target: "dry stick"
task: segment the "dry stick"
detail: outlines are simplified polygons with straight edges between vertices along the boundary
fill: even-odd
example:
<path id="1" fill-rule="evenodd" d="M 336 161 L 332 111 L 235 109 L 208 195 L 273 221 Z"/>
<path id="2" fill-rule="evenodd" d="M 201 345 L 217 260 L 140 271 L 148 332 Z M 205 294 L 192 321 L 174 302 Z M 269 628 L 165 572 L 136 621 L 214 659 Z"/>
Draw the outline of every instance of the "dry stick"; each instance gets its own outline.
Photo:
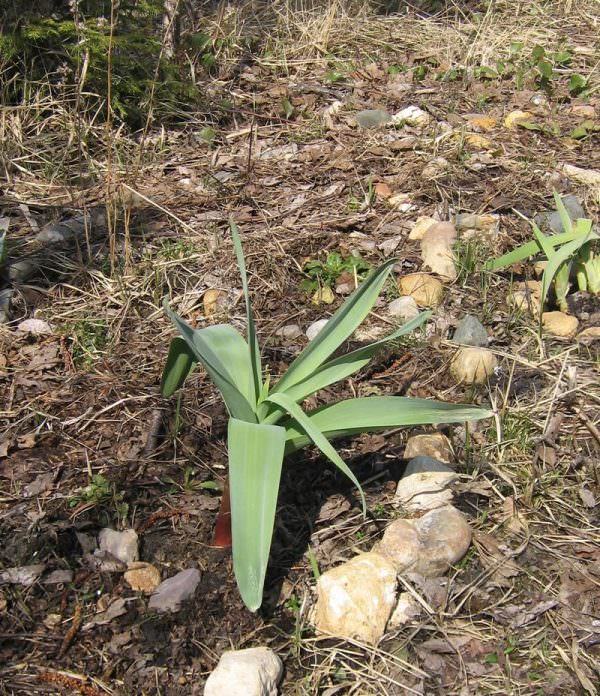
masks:
<path id="1" fill-rule="evenodd" d="M 126 189 L 138 196 L 143 200 L 159 210 L 174 220 L 189 232 L 196 234 L 196 230 L 186 223 L 173 213 L 149 198 L 142 194 L 134 188 L 124 183 L 121 185 Z"/>
<path id="2" fill-rule="evenodd" d="M 77 602 L 74 613 L 71 627 L 64 636 L 58 655 L 60 659 L 68 649 L 79 629 L 82 622 L 82 615 L 81 606 L 79 602 Z"/>
<path id="3" fill-rule="evenodd" d="M 576 409 L 576 412 L 579 418 L 600 446 L 600 431 L 584 412 L 579 409 Z"/>
<path id="4" fill-rule="evenodd" d="M 114 271 L 116 250 L 116 231 L 109 202 L 112 180 L 112 151 L 113 147 L 112 132 L 112 120 L 113 115 L 112 108 L 112 56 L 114 33 L 118 10 L 115 9 L 115 0 L 112 0 L 110 4 L 110 20 L 109 37 L 107 53 L 107 114 L 105 132 L 106 132 L 107 152 L 106 204 L 106 216 L 109 239 L 109 251 L 110 255 L 111 271 Z"/>
<path id="5" fill-rule="evenodd" d="M 157 447 L 160 439 L 163 433 L 163 429 L 165 417 L 168 413 L 168 409 L 164 407 L 158 407 L 153 410 L 151 417 L 145 446 L 143 452 L 143 457 L 149 457 Z"/>

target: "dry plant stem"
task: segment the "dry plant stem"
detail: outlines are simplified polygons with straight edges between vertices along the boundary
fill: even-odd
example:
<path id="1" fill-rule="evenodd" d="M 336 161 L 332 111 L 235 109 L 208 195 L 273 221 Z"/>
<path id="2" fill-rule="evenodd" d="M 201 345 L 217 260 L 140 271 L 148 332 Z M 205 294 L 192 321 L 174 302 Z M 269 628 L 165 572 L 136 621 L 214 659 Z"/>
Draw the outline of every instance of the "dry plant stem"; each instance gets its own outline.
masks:
<path id="1" fill-rule="evenodd" d="M 215 526 L 213 538 L 213 545 L 222 548 L 230 548 L 232 544 L 231 511 L 229 489 L 229 479 L 225 478 L 221 503 Z"/>
<path id="2" fill-rule="evenodd" d="M 74 613 L 71 626 L 65 635 L 60 648 L 58 655 L 59 658 L 64 655 L 70 646 L 82 623 L 82 611 L 80 603 L 77 602 Z"/>

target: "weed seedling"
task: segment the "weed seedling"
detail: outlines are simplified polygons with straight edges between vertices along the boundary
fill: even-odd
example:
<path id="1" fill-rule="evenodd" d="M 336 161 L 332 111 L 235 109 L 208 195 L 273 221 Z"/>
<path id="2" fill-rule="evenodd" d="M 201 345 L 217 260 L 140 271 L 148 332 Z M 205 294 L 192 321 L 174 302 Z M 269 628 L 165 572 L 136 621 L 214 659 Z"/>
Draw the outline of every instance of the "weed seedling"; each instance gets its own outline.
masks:
<path id="1" fill-rule="evenodd" d="M 308 277 L 301 282 L 301 288 L 307 292 L 311 293 L 320 288 L 326 286 L 333 289 L 339 277 L 345 273 L 350 273 L 355 278 L 362 280 L 371 268 L 370 264 L 361 257 L 357 255 L 351 255 L 345 258 L 337 252 L 333 252 L 328 254 L 324 262 L 318 260 L 308 261 L 304 264 L 303 271 Z"/>

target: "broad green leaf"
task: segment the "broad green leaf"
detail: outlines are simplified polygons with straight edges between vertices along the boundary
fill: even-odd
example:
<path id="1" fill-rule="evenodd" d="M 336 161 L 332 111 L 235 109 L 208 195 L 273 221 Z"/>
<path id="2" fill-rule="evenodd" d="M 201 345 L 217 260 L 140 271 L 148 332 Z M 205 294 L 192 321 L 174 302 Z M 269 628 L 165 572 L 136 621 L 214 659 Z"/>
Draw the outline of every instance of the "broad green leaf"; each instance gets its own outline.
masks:
<path id="1" fill-rule="evenodd" d="M 168 398 L 177 390 L 181 387 L 197 362 L 197 360 L 194 352 L 183 338 L 177 336 L 172 339 L 162 376 L 160 390 L 163 397 Z"/>
<path id="2" fill-rule="evenodd" d="M 197 358 L 202 364 L 219 390 L 232 417 L 251 422 L 257 422 L 255 410 L 256 402 L 252 400 L 253 386 L 253 376 L 248 347 L 242 336 L 231 325 L 215 325 L 199 330 L 194 330 L 165 303 L 165 311 Z"/>
<path id="3" fill-rule="evenodd" d="M 262 371 L 260 353 L 255 326 L 248 287 L 246 266 L 238 228 L 231 216 L 230 221 L 230 227 L 233 239 L 236 256 L 241 277 L 246 308 L 248 343 L 250 354 L 250 361 L 252 368 L 254 392 L 253 402 L 257 403 L 261 391 L 262 377 Z"/>
<path id="4" fill-rule="evenodd" d="M 536 224 L 532 222 L 531 224 L 533 231 L 535 237 L 542 251 L 548 260 L 552 256 L 554 252 L 554 248 L 548 238 L 544 235 Z"/>
<path id="5" fill-rule="evenodd" d="M 568 306 L 566 300 L 570 287 L 570 279 L 572 264 L 573 266 L 572 260 L 571 260 L 562 264 L 557 271 L 554 278 L 554 285 L 556 300 L 560 310 L 566 312 L 568 311 Z"/>
<path id="6" fill-rule="evenodd" d="M 585 245 L 585 251 L 582 263 L 584 268 L 586 280 L 586 289 L 594 295 L 600 295 L 600 256 L 591 249 L 591 245 L 589 243 Z"/>
<path id="7" fill-rule="evenodd" d="M 296 423 L 298 428 L 306 434 L 318 449 L 334 463 L 354 484 L 358 488 L 361 498 L 362 503 L 363 515 L 366 515 L 366 502 L 363 490 L 354 474 L 342 459 L 326 438 L 321 431 L 296 403 L 284 393 L 277 393 L 269 396 L 268 400 L 276 404 L 286 411 Z M 283 436 L 286 438 L 287 434 Z"/>
<path id="8" fill-rule="evenodd" d="M 387 396 L 378 397 L 374 396 L 341 401 L 321 407 L 305 414 L 310 420 L 311 424 L 330 440 L 366 432 L 374 432 L 396 427 L 471 421 L 489 417 L 493 412 L 478 407 L 444 403 L 438 401 L 405 397 Z M 310 444 L 310 439 L 306 437 L 305 432 L 296 423 L 286 423 L 286 452 L 292 452 Z"/>
<path id="9" fill-rule="evenodd" d="M 375 354 L 388 343 L 411 332 L 428 320 L 432 313 L 428 311 L 422 313 L 395 331 L 384 338 L 355 350 L 325 363 L 303 381 L 288 388 L 285 393 L 294 401 L 299 402 L 321 389 L 345 378 L 367 365 Z"/>
<path id="10" fill-rule="evenodd" d="M 347 339 L 362 322 L 369 313 L 391 270 L 395 260 L 391 258 L 367 277 L 352 295 L 348 298 L 331 318 L 317 336 L 293 362 L 275 387 L 274 392 L 285 392 L 291 387 L 312 375 L 333 352 Z"/>
<path id="11" fill-rule="evenodd" d="M 538 253 L 540 247 L 536 239 L 507 253 L 496 259 L 489 261 L 485 264 L 485 269 L 491 271 L 501 269 L 528 258 Z M 573 231 L 547 237 L 548 242 L 555 248 L 561 245 L 570 242 L 583 234 L 574 229 Z"/>
<path id="12" fill-rule="evenodd" d="M 285 444 L 285 429 L 279 426 L 251 423 L 233 418 L 229 420 L 228 435 L 229 479 L 231 510 L 233 563 L 235 576 L 243 601 L 251 611 L 256 611 L 261 605 L 265 577 L 271 545 Z"/>
<path id="13" fill-rule="evenodd" d="M 572 232 L 573 228 L 572 221 L 570 216 L 559 194 L 554 190 L 553 195 L 555 201 L 556 209 L 559 215 L 561 222 L 563 228 L 565 232 Z"/>
<path id="14" fill-rule="evenodd" d="M 591 231 L 591 220 L 582 219 L 577 221 L 573 233 L 577 235 L 573 240 L 565 244 L 555 251 L 549 260 L 544 270 L 542 278 L 541 306 L 544 306 L 551 283 L 559 269 L 565 263 L 572 262 L 576 254 L 581 247 L 589 238 Z"/>

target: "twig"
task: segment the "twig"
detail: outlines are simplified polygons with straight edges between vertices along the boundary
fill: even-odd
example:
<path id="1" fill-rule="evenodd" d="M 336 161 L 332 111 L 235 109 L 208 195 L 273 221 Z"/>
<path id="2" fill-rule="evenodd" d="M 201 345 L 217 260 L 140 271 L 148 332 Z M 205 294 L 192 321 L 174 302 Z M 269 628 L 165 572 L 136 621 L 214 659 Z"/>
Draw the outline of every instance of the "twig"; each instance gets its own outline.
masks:
<path id="1" fill-rule="evenodd" d="M 64 636 L 58 655 L 59 658 L 65 654 L 82 624 L 82 615 L 81 606 L 79 602 L 77 602 L 74 613 L 71 627 Z"/>

